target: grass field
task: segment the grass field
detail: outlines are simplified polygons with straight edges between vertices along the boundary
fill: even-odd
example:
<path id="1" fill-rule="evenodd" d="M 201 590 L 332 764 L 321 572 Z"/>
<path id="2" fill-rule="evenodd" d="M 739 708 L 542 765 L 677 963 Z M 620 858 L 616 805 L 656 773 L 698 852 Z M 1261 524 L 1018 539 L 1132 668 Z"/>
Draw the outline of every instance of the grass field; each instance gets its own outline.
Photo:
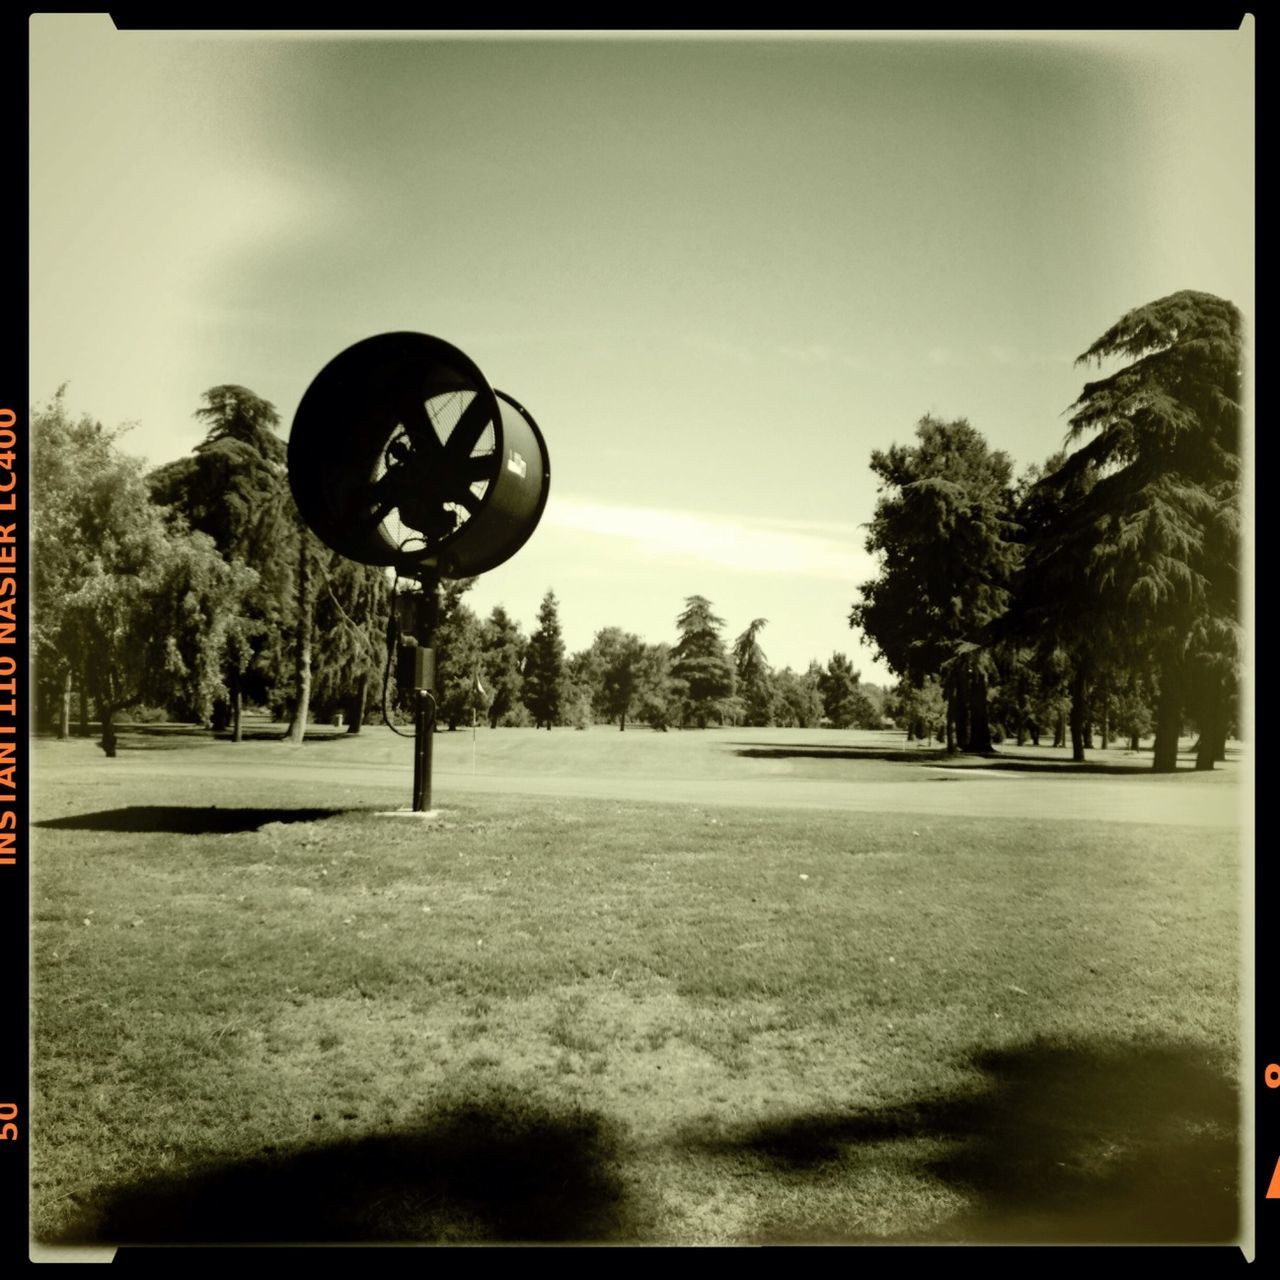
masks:
<path id="1" fill-rule="evenodd" d="M 1240 916 L 1238 835 L 1230 831 L 1119 823 L 754 810 L 541 796 L 468 795 L 452 800 L 435 821 L 377 816 L 406 802 L 407 779 L 390 772 L 385 789 L 254 776 L 161 777 L 86 758 L 85 767 L 38 778 L 33 846 L 33 1234 L 42 1241 L 485 1240 L 656 1242 L 1226 1240 L 1237 1234 Z M 662 735 L 548 735 L 547 771 L 569 768 L 554 752 L 631 753 L 625 769 L 666 769 Z M 289 753 L 296 763 L 355 748 L 335 741 Z M 85 744 L 43 744 L 46 762 Z M 900 767 L 849 758 L 845 771 Z M 166 753 L 213 759 L 187 744 Z"/>

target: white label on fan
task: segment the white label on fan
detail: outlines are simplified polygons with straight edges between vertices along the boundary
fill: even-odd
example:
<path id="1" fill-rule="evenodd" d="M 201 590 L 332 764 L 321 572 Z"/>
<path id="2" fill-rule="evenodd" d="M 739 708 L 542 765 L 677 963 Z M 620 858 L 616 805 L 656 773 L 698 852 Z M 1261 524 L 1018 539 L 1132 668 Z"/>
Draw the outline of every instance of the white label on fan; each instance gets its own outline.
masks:
<path id="1" fill-rule="evenodd" d="M 507 469 L 516 474 L 521 478 L 525 478 L 527 471 L 527 464 L 523 457 L 516 450 L 512 449 L 509 452 L 509 456 L 507 464 Z"/>

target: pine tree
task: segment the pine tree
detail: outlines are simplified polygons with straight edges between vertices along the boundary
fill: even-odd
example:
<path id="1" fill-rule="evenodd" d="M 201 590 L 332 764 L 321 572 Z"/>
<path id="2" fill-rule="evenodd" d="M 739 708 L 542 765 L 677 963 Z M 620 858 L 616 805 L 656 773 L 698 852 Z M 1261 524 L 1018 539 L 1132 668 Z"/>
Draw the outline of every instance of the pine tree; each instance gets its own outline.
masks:
<path id="1" fill-rule="evenodd" d="M 1129 312 L 1079 357 L 1078 364 L 1123 357 L 1131 363 L 1084 387 L 1070 418 L 1072 441 L 1089 438 L 1040 484 L 1053 495 L 1057 507 L 1031 549 L 1027 571 L 1057 589 L 1044 592 L 1051 625 L 1068 632 L 1085 629 L 1134 669 L 1149 668 L 1157 686 L 1153 766 L 1158 772 L 1174 770 L 1183 715 L 1192 711 L 1210 745 L 1197 755 L 1197 768 L 1211 768 L 1237 678 L 1240 643 L 1239 584 L 1243 321 L 1234 304 L 1208 294 L 1184 291 Z"/>
<path id="2" fill-rule="evenodd" d="M 560 720 L 565 668 L 565 650 L 558 614 L 558 604 L 554 591 L 549 590 L 543 598 L 538 614 L 538 624 L 530 640 L 524 674 L 524 699 L 539 729 L 545 725 L 548 730 Z"/>
<path id="3" fill-rule="evenodd" d="M 705 729 L 712 718 L 723 719 L 725 704 L 734 694 L 734 671 L 720 634 L 724 621 L 713 614 L 711 602 L 699 594 L 685 599 L 685 609 L 676 621 L 680 637 L 672 650 L 672 675 L 686 686 L 684 721 Z"/>
<path id="4" fill-rule="evenodd" d="M 767 623 L 767 619 L 757 617 L 735 641 L 733 653 L 738 694 L 741 700 L 746 724 L 752 726 L 767 726 L 773 723 L 775 694 L 770 667 L 757 638 L 760 632 Z"/>
<path id="5" fill-rule="evenodd" d="M 240 709 L 244 699 L 279 704 L 290 702 L 283 688 L 277 688 L 286 672 L 294 671 L 292 704 L 296 704 L 301 691 L 296 659 L 304 640 L 298 609 L 302 524 L 288 490 L 285 442 L 274 432 L 281 422 L 274 406 L 242 386 L 222 385 L 206 391 L 194 416 L 208 427 L 204 438 L 192 454 L 153 470 L 147 480 L 154 500 L 179 512 L 192 528 L 209 535 L 227 561 L 241 561 L 256 572 L 257 582 L 246 607 L 244 621 L 228 649 L 226 674 L 227 700 L 214 707 L 214 727 L 231 723 L 233 740 L 240 740 Z"/>
<path id="6" fill-rule="evenodd" d="M 490 698 L 488 713 L 491 728 L 495 728 L 506 718 L 517 718 L 517 722 L 528 723 L 518 719 L 523 713 L 522 692 L 524 681 L 522 671 L 528 644 L 518 624 L 501 605 L 495 605 L 483 627 L 482 640 L 484 677 Z"/>

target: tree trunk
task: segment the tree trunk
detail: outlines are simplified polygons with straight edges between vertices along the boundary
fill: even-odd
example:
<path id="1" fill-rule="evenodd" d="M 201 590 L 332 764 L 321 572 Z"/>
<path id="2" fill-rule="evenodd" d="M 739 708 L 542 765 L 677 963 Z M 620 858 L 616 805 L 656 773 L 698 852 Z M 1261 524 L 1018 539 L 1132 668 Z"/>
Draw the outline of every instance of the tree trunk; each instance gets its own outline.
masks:
<path id="1" fill-rule="evenodd" d="M 946 733 L 946 749 L 948 753 L 954 753 L 957 749 L 954 718 L 949 707 L 946 719 L 945 731 Z"/>
<path id="2" fill-rule="evenodd" d="M 1140 749 L 1140 735 L 1135 732 L 1130 735 L 1130 745 L 1129 749 L 1134 752 L 1138 752 Z"/>
<path id="3" fill-rule="evenodd" d="M 312 621 L 308 535 L 304 529 L 300 536 L 298 591 L 299 614 L 296 637 L 296 691 L 294 715 L 287 740 L 300 746 L 304 740 L 308 718 L 312 676 L 311 672 L 312 652 Z"/>
<path id="4" fill-rule="evenodd" d="M 1079 665 L 1073 672 L 1071 683 L 1070 725 L 1071 733 L 1073 762 L 1084 762 L 1087 730 L 1085 698 L 1086 690 L 1086 681 L 1083 666 Z"/>
<path id="5" fill-rule="evenodd" d="M 980 674 L 974 674 L 969 681 L 969 751 L 988 755 L 994 752 L 994 746 L 991 737 L 987 705 L 987 678 Z"/>
<path id="6" fill-rule="evenodd" d="M 64 740 L 70 736 L 73 681 L 71 669 L 68 667 L 64 675 L 63 688 L 59 704 L 58 738 Z"/>
<path id="7" fill-rule="evenodd" d="M 1031 744 L 1036 747 L 1040 747 L 1040 728 L 1038 722 L 1032 721 L 1030 724 L 1030 730 Z"/>
<path id="8" fill-rule="evenodd" d="M 115 758 L 117 751 L 117 736 L 113 720 L 115 709 L 109 705 L 100 705 L 99 710 L 102 727 L 101 747 L 108 758 Z"/>
<path id="9" fill-rule="evenodd" d="M 1219 719 L 1214 745 L 1214 759 L 1218 762 L 1226 762 L 1226 745 L 1228 734 L 1228 717 L 1224 713 Z"/>
<path id="10" fill-rule="evenodd" d="M 359 676 L 350 706 L 350 722 L 347 730 L 348 734 L 359 734 L 362 728 L 367 698 L 368 675 L 367 671 Z"/>
<path id="11" fill-rule="evenodd" d="M 1027 731 L 1025 721 L 1019 720 L 1017 729 L 1016 740 L 1016 745 L 1020 747 L 1025 746 L 1027 738 Z"/>
<path id="12" fill-rule="evenodd" d="M 1055 714 L 1053 748 L 1059 748 L 1065 746 L 1066 738 L 1066 727 L 1063 713 L 1060 708 Z"/>
<path id="13" fill-rule="evenodd" d="M 87 674 L 82 664 L 80 673 L 78 706 L 79 716 L 78 736 L 88 737 L 90 733 Z"/>
<path id="14" fill-rule="evenodd" d="M 1224 716 L 1220 681 L 1211 678 L 1206 681 L 1205 697 L 1199 725 L 1199 740 L 1197 745 L 1195 771 L 1213 771 L 1219 738 L 1222 733 L 1220 726 Z"/>
<path id="15" fill-rule="evenodd" d="M 234 672 L 232 680 L 231 700 L 232 722 L 232 742 L 237 743 L 242 742 L 242 717 L 243 701 L 240 672 Z"/>
<path id="16" fill-rule="evenodd" d="M 1160 694 L 1157 702 L 1155 739 L 1153 755 L 1153 772 L 1174 772 L 1177 768 L 1178 741 L 1181 729 L 1181 692 L 1176 668 L 1170 663 L 1162 672 Z"/>

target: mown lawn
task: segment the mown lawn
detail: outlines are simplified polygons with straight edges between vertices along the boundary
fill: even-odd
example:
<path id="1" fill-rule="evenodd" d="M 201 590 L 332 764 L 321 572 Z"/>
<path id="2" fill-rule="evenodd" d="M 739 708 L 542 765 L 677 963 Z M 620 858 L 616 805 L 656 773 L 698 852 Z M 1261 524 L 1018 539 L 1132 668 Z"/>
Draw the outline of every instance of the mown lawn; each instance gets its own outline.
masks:
<path id="1" fill-rule="evenodd" d="M 163 781 L 123 775 L 114 785 L 62 782 L 33 838 L 33 1232 L 39 1240 L 530 1240 L 738 1242 L 773 1240 L 1226 1240 L 1236 1235 L 1239 853 L 1233 833 L 1130 825 L 727 810 L 569 800 L 475 797 L 432 822 L 376 815 L 405 802 L 404 788 L 329 790 L 306 784 Z"/>

